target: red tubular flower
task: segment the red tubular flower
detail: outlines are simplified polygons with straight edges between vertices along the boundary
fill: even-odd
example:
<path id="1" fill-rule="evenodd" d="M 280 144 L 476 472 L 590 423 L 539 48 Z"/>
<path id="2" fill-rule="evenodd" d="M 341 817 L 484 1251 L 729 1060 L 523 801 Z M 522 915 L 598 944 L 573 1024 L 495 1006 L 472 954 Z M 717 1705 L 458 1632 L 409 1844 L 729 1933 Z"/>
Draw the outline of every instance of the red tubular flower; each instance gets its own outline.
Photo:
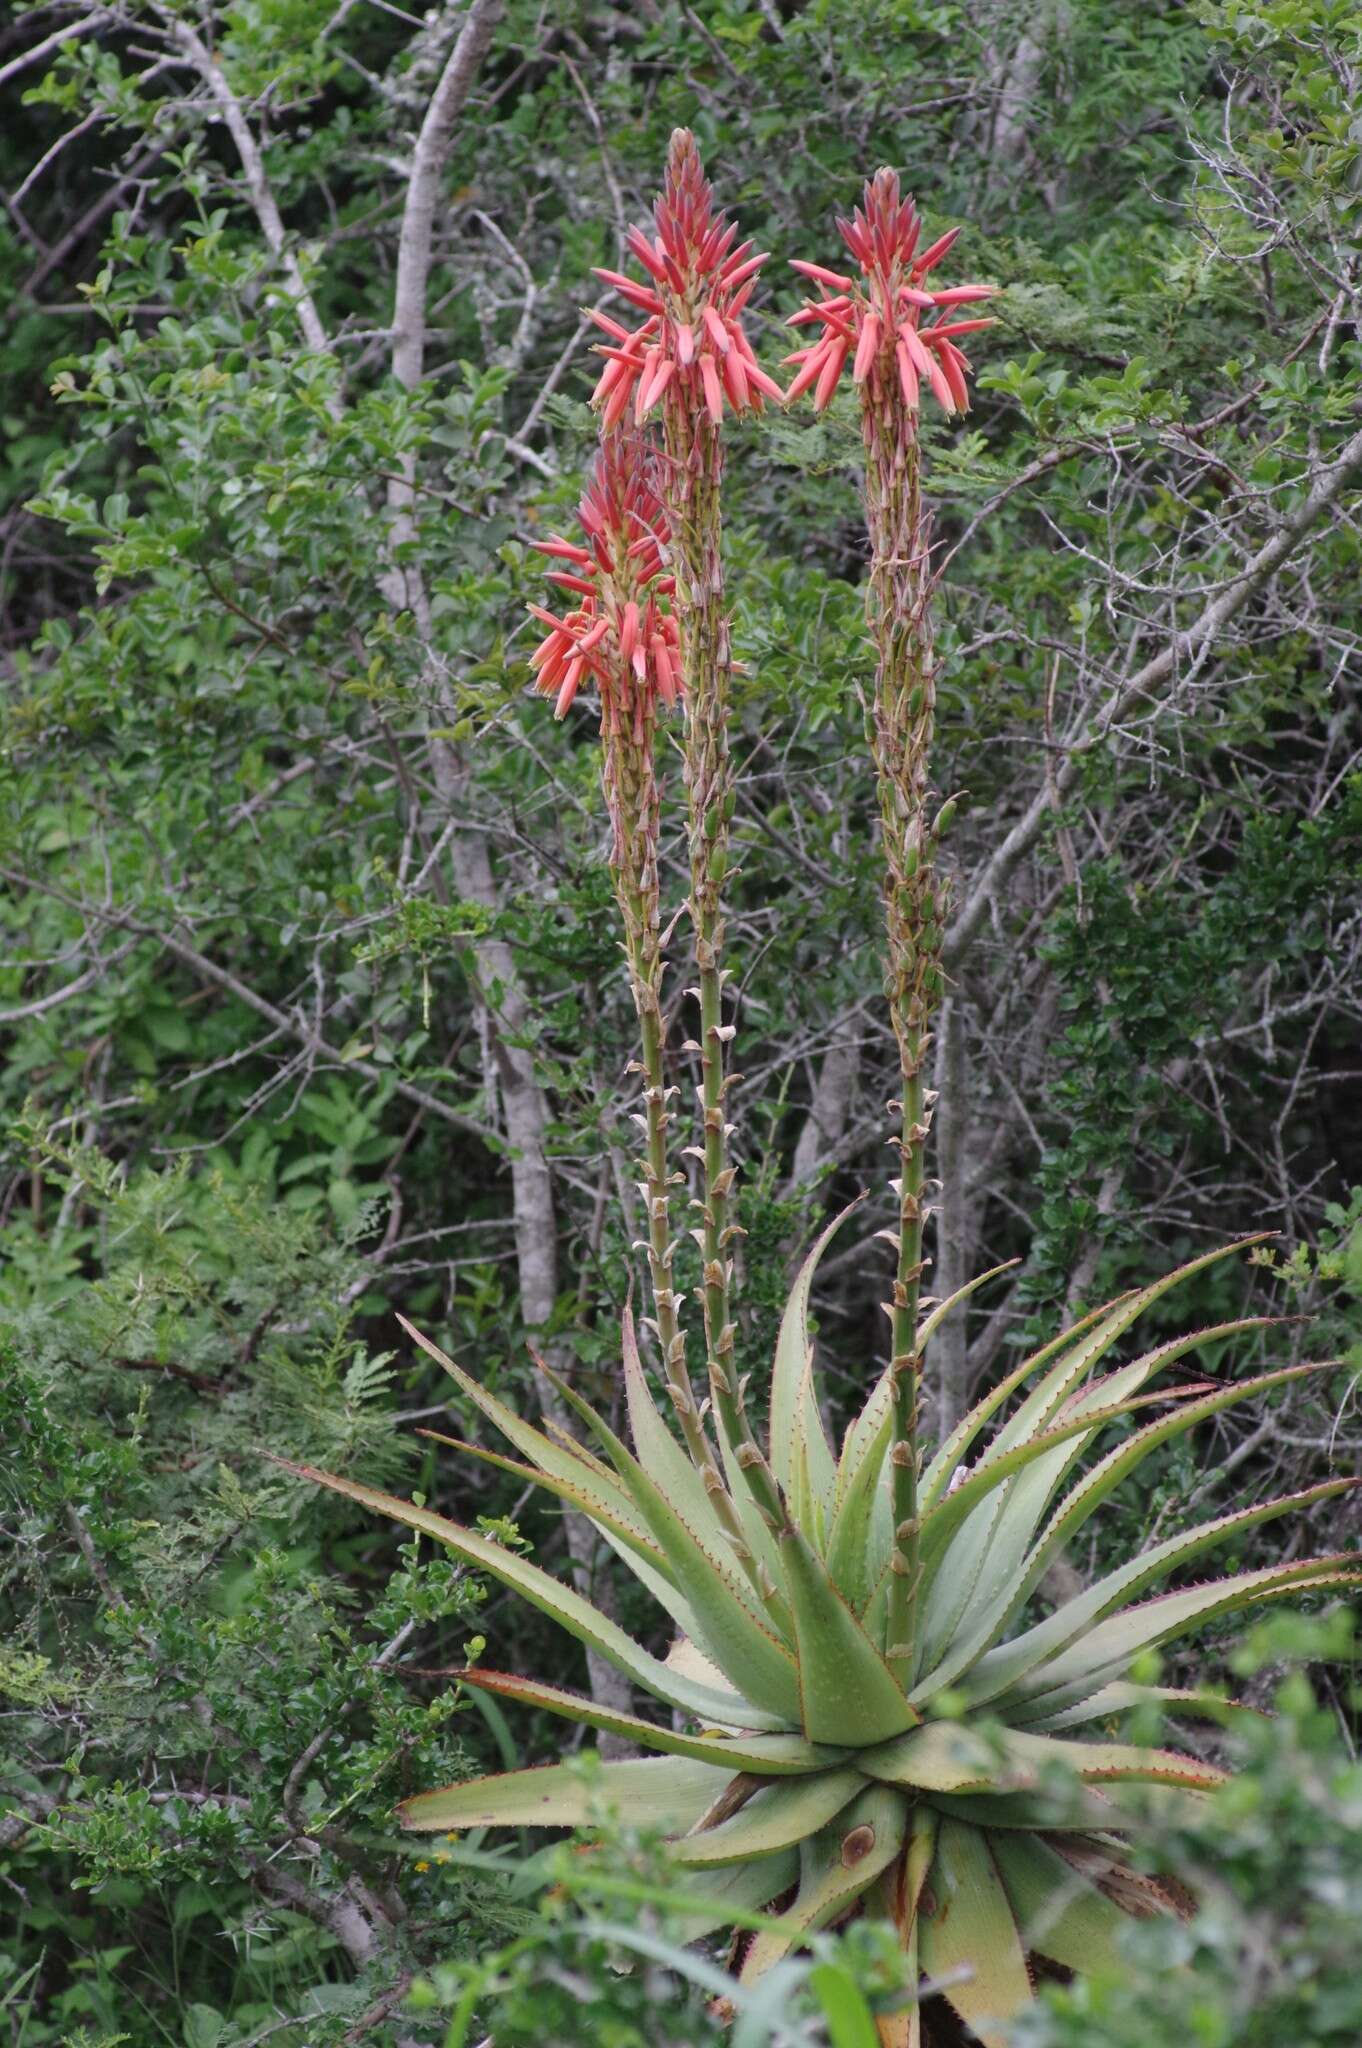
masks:
<path id="1" fill-rule="evenodd" d="M 533 546 L 565 567 L 551 571 L 550 580 L 581 597 L 581 603 L 561 617 L 535 604 L 529 612 L 550 630 L 530 657 L 538 691 L 555 697 L 555 716 L 562 718 L 585 680 L 595 679 L 605 716 L 642 715 L 646 703 L 673 705 L 679 696 L 681 671 L 675 618 L 659 602 L 672 594 L 672 580 L 665 570 L 666 524 L 657 489 L 658 453 L 637 432 L 611 433 L 605 438 L 578 510 L 585 546 L 555 534 Z"/>
<path id="2" fill-rule="evenodd" d="M 632 332 L 594 309 L 588 315 L 617 345 L 600 347 L 607 363 L 593 394 L 608 432 L 631 408 L 637 425 L 656 407 L 674 381 L 718 425 L 726 405 L 736 413 L 761 410 L 765 399 L 782 400 L 781 388 L 759 367 L 740 320 L 766 256 L 752 253 L 750 241 L 735 246 L 736 226 L 714 210 L 711 190 L 690 132 L 681 130 L 673 136 L 664 187 L 654 209 L 655 235 L 633 226 L 626 236 L 628 247 L 647 275 L 643 283 L 615 270 L 597 269 L 597 275 L 648 317 Z"/>
<path id="3" fill-rule="evenodd" d="M 972 304 L 992 295 L 993 287 L 967 284 L 934 291 L 922 282 L 953 246 L 960 230 L 953 228 L 919 254 L 920 221 L 911 196 L 901 197 L 897 173 L 883 168 L 865 186 L 863 203 L 850 221 L 838 220 L 838 229 L 861 270 L 859 279 L 810 262 L 794 261 L 791 267 L 829 294 L 805 304 L 786 324 L 821 326 L 819 340 L 784 359 L 798 369 L 786 397 L 791 400 L 812 387 L 818 411 L 829 403 L 850 355 L 853 380 L 860 387 L 875 379 L 897 387 L 908 409 L 918 409 L 920 381 L 926 380 L 946 413 L 968 410 L 967 360 L 955 338 L 994 324 L 987 317 L 944 323 L 935 317 L 939 311 Z"/>

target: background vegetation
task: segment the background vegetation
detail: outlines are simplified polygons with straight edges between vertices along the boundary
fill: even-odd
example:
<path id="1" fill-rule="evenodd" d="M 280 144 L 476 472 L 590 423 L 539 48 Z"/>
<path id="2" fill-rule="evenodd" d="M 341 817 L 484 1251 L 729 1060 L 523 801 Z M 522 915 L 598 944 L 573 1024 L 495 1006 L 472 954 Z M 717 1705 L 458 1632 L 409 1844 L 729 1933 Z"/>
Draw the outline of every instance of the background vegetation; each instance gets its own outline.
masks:
<path id="1" fill-rule="evenodd" d="M 609 1587 L 582 1536 L 491 1468 L 437 1464 L 411 1425 L 479 1429 L 397 1330 L 400 1309 L 496 1388 L 532 1405 L 527 1333 L 608 1406 L 620 1303 L 634 1265 L 629 1008 L 611 923 L 590 713 L 556 727 L 526 695 L 524 600 L 543 586 L 527 542 L 567 516 L 591 438 L 582 300 L 653 192 L 670 126 L 694 126 L 721 197 L 776 256 L 823 258 L 864 173 L 894 162 L 935 228 L 968 220 L 968 272 L 1006 286 L 967 424 L 928 424 L 927 460 L 946 568 L 938 782 L 968 793 L 952 836 L 951 993 L 938 1036 L 936 1287 L 1017 1257 L 939 1358 L 938 1420 L 1058 1316 L 1243 1229 L 1278 1229 L 1277 1248 L 1167 1305 L 1180 1327 L 1252 1304 L 1311 1314 L 1221 1368 L 1338 1354 L 1339 1373 L 1163 1463 L 1112 1524 L 1128 1540 L 1356 1464 L 1362 1141 L 1358 488 L 1362 465 L 1362 32 L 1350 1 L 656 0 L 454 6 L 117 0 L 24 9 L 1 25 L 4 719 L 0 824 L 3 1405 L 0 2014 L 14 2042 L 221 2048 L 441 2040 L 450 2019 L 506 2042 L 718 2039 L 675 1952 L 614 1972 L 630 1923 L 685 1938 L 646 1898 L 546 1908 L 510 1873 L 397 1846 L 387 1817 L 402 1793 L 561 1740 L 441 1685 L 474 1637 L 548 1668 L 534 1618 L 393 1533 L 278 1479 L 267 1448 L 398 1484 Z M 853 410 L 735 433 L 729 517 L 742 725 L 734 933 L 743 1141 L 745 1363 L 764 1363 L 790 1257 L 828 1207 L 871 1185 L 859 1239 L 824 1264 L 819 1339 L 849 1392 L 883 1350 L 875 1249 L 894 1052 L 878 1000 Z M 1200 1839 L 1160 1850 L 1206 1882 L 1209 1916 L 1120 1986 L 1064 1995 L 1046 2044 L 1185 2041 L 1191 2022 L 1167 1963 L 1192 1969 L 1209 2044 L 1356 2039 L 1347 1930 L 1360 1886 L 1347 1686 L 1335 1667 L 1251 1743 L 1249 1788 Z M 877 1981 L 866 1930 L 779 1991 L 789 2039 L 828 2040 L 837 1974 Z M 1253 1540 L 1338 1551 L 1356 1537 L 1356 1510 L 1327 1504 L 1317 1529 Z M 754 324 L 770 364 L 795 294 L 775 263 Z M 1267 1637 L 1242 1682 L 1263 1703 L 1298 1640 Z M 639 1887 L 665 1880 L 647 1844 L 622 1844 Z M 680 901 L 675 810 L 665 870 Z"/>

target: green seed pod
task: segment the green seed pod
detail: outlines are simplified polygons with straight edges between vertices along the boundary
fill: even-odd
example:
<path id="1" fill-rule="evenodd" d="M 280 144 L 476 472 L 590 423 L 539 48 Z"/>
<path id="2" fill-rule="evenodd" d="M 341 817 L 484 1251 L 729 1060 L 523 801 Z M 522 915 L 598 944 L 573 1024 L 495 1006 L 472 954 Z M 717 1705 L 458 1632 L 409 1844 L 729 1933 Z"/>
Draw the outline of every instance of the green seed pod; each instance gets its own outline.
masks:
<path id="1" fill-rule="evenodd" d="M 950 797 L 942 806 L 936 817 L 933 828 L 934 835 L 939 838 L 949 829 L 955 817 L 958 805 L 958 798 Z"/>
<path id="2" fill-rule="evenodd" d="M 724 880 L 728 865 L 728 853 L 725 847 L 719 846 L 712 851 L 709 858 L 709 876 L 711 881 L 717 885 Z"/>

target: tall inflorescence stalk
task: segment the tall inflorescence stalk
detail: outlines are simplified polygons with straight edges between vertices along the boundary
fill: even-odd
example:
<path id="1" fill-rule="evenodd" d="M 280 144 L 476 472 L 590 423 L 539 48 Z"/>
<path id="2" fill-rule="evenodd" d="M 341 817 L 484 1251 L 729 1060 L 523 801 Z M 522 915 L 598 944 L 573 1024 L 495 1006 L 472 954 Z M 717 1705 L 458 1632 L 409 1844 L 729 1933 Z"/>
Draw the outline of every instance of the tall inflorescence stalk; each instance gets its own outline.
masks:
<path id="1" fill-rule="evenodd" d="M 669 1156 L 670 1096 L 665 1070 L 664 965 L 658 854 L 660 803 L 656 758 L 657 707 L 675 707 L 684 691 L 676 619 L 665 606 L 675 589 L 668 567 L 668 530 L 659 492 L 661 453 L 636 426 L 613 424 L 604 430 L 598 458 L 579 506 L 582 543 L 555 534 L 535 547 L 559 563 L 551 579 L 574 596 L 574 607 L 562 617 L 535 605 L 530 610 L 550 630 L 531 658 L 540 691 L 553 695 L 561 718 L 588 677 L 598 691 L 601 719 L 601 775 L 611 829 L 610 868 L 621 918 L 630 985 L 639 1024 L 644 1101 L 642 1183 L 648 1226 L 646 1245 L 657 1332 L 668 1389 L 686 1445 L 735 1547 L 755 1584 L 760 1577 L 706 1434 L 689 1375 L 674 1268 L 671 1198 L 672 1175 Z"/>
<path id="2" fill-rule="evenodd" d="M 737 243 L 737 228 L 716 212 L 692 135 L 679 129 L 671 139 L 663 190 L 654 209 L 655 235 L 632 228 L 628 245 L 647 275 L 642 283 L 610 270 L 598 273 L 647 317 L 633 332 L 596 315 L 611 339 L 595 397 L 607 426 L 631 409 L 638 422 L 661 405 L 666 453 L 662 487 L 669 524 L 686 698 L 685 768 L 689 823 L 690 897 L 700 1002 L 701 1122 L 703 1309 L 711 1397 L 728 1450 L 745 1471 L 757 1508 L 774 1531 L 785 1521 L 778 1491 L 748 1422 L 736 1361 L 731 1289 L 736 1222 L 726 1105 L 726 1048 L 733 1031 L 723 1018 L 724 883 L 728 868 L 734 790 L 727 735 L 731 657 L 721 546 L 722 425 L 726 411 L 760 410 L 765 399 L 782 397 L 778 386 L 757 365 L 740 319 L 764 257 Z"/>
<path id="3" fill-rule="evenodd" d="M 950 806 L 933 818 L 929 767 L 937 683 L 933 646 L 930 517 L 922 501 L 918 428 L 920 388 L 925 381 L 946 413 L 968 408 L 967 365 L 958 338 L 992 323 L 982 318 L 951 319 L 949 310 L 989 296 L 989 287 L 974 284 L 932 291 L 924 281 L 957 239 L 955 229 L 918 253 L 921 226 L 911 198 L 901 198 L 896 174 L 884 168 L 866 185 L 862 209 L 838 227 L 859 268 L 859 278 L 805 262 L 793 266 L 823 291 L 791 320 L 820 330 L 817 340 L 788 359 L 798 366 L 789 397 L 811 388 L 820 411 L 829 403 L 848 361 L 859 393 L 865 453 L 864 495 L 871 558 L 866 611 L 878 659 L 867 730 L 876 772 L 883 859 L 886 920 L 886 986 L 900 1066 L 897 1259 L 890 1312 L 894 1443 L 890 1454 L 895 1528 L 886 1655 L 896 1675 L 909 1682 L 913 1662 L 919 1568 L 918 1423 L 922 1362 L 917 1336 L 923 1257 L 925 1158 L 931 1112 L 924 1079 L 933 1013 L 941 992 L 942 891 L 935 858 Z"/>

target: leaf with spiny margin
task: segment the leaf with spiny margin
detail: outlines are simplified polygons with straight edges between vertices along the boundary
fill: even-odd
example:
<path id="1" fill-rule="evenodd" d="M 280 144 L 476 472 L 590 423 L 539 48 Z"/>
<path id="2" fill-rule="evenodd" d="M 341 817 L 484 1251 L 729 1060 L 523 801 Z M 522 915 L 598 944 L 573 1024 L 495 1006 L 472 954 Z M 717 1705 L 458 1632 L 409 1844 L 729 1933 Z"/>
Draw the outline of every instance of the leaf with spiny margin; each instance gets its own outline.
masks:
<path id="1" fill-rule="evenodd" d="M 1045 1457 L 1057 1445 L 1082 1435 L 1095 1435 L 1110 1421 L 1148 1406 L 1152 1401 L 1176 1398 L 1169 1394 L 1138 1397 L 1060 1424 L 1038 1437 L 980 1465 L 923 1519 L 919 1569 L 928 1585 L 951 1535 L 987 1495 L 1035 1460 Z M 867 1631 L 874 1634 L 873 1617 L 882 1609 L 888 1574 L 883 1572 L 864 1616 Z M 909 1696 L 916 1701 L 923 1697 L 920 1684 Z"/>
<path id="2" fill-rule="evenodd" d="M 957 1820 L 942 1818 L 929 1884 L 932 1895 L 920 1914 L 920 1965 L 930 1978 L 944 1980 L 943 1993 L 957 2014 L 972 2028 L 986 2048 L 1007 2048 L 1007 2024 L 1032 2000 L 1032 1990 L 1016 1918 L 984 1833 Z"/>
<path id="3" fill-rule="evenodd" d="M 275 1458 L 273 1462 L 296 1475 L 352 1499 L 378 1513 L 431 1536 L 518 1593 L 656 1697 L 707 1724 L 788 1732 L 798 1718 L 771 1714 L 742 1695 L 693 1681 L 654 1657 L 580 1595 L 516 1553 L 411 1502 L 306 1465 Z"/>
<path id="4" fill-rule="evenodd" d="M 1093 1886 L 1047 1844 L 1000 1831 L 990 1839 L 990 1849 L 1019 1926 L 1024 1945 L 1079 1973 L 1119 1971 L 1122 1961 L 1120 1934 L 1130 1923 L 1129 1916 Z"/>
<path id="5" fill-rule="evenodd" d="M 693 1621 L 685 1602 L 679 1597 L 669 1562 L 644 1525 L 641 1536 L 617 1520 L 598 1498 L 570 1483 L 505 1454 L 423 1427 L 416 1434 L 497 1468 L 527 1485 L 537 1486 L 587 1516 L 683 1632 L 689 1632 Z"/>
<path id="6" fill-rule="evenodd" d="M 1083 1784 L 1136 1780 L 1209 1788 L 1224 1782 L 1225 1772 L 1174 1752 L 1116 1744 L 1077 1742 L 999 1726 L 979 1728 L 940 1719 L 892 1742 L 857 1754 L 857 1767 L 876 1780 L 931 1793 L 1025 1790 L 1038 1785 L 1045 1770 L 1067 1771 Z"/>
<path id="7" fill-rule="evenodd" d="M 1030 1724 L 1038 1732 L 1053 1733 L 1157 1705 L 1189 1718 L 1204 1718 L 1225 1726 L 1236 1712 L 1259 1714 L 1263 1711 L 1213 1691 L 1118 1682 L 1105 1686 L 1082 1703 Z"/>
<path id="8" fill-rule="evenodd" d="M 398 1804 L 400 1824 L 408 1830 L 430 1832 L 486 1826 L 580 1827 L 590 1825 L 602 1810 L 617 1810 L 632 1826 L 676 1832 L 693 1825 L 729 1782 L 731 1772 L 680 1756 L 602 1762 L 589 1772 L 579 1762 L 552 1764 L 479 1778 L 417 1795 Z"/>
<path id="9" fill-rule="evenodd" d="M 758 1790 L 738 1811 L 714 1827 L 691 1833 L 671 1847 L 673 1860 L 684 1866 L 710 1866 L 770 1855 L 799 1844 L 833 1820 L 862 1790 L 866 1781 L 854 1766 L 849 1765 L 810 1777 L 790 1778 Z"/>
<path id="10" fill-rule="evenodd" d="M 521 1417 L 479 1383 L 401 1314 L 396 1318 L 414 1342 L 442 1367 L 471 1401 L 520 1452 L 551 1479 L 564 1483 L 593 1501 L 585 1511 L 596 1517 L 596 1500 L 609 1520 L 646 1542 L 648 1531 L 639 1520 L 626 1495 L 604 1467 L 596 1463 L 595 1475 L 589 1478 L 580 1453 L 558 1443 Z"/>
<path id="11" fill-rule="evenodd" d="M 802 1843 L 799 1888 L 793 1901 L 783 1909 L 778 1923 L 756 1935 L 739 1976 L 745 1986 L 758 1981 L 796 1945 L 801 1936 L 815 1931 L 855 1902 L 899 1855 L 906 1838 L 909 1809 L 901 1794 L 885 1787 L 869 1786 L 835 1820 Z"/>
<path id="12" fill-rule="evenodd" d="M 1352 1489 L 1362 1482 L 1350 1478 L 1323 1482 L 1314 1487 L 1230 1513 L 1164 1540 L 1063 1604 L 1030 1629 L 982 1657 L 961 1688 L 971 1705 L 977 1706 L 997 1696 L 1046 1659 L 1057 1656 L 1132 1597 L 1203 1552 L 1234 1536 L 1299 1508 Z"/>
<path id="13" fill-rule="evenodd" d="M 923 1518 L 921 1557 L 924 1572 L 936 1567 L 953 1533 L 989 1493 L 1059 1445 L 1082 1435 L 1096 1436 L 1107 1423 L 1146 1408 L 1154 1403 L 1177 1399 L 1177 1389 L 1127 1399 L 1053 1425 L 1049 1430 L 981 1463 Z"/>
<path id="14" fill-rule="evenodd" d="M 632 1313 L 627 1308 L 622 1319 L 622 1355 L 626 1405 L 638 1462 L 697 1533 L 708 1555 L 726 1560 L 733 1556 L 731 1541 L 724 1530 L 706 1488 L 688 1453 L 678 1444 L 651 1393 L 637 1345 Z M 743 1484 L 734 1500 L 750 1550 L 765 1561 L 774 1579 L 779 1577 L 774 1545 Z"/>
<path id="15" fill-rule="evenodd" d="M 920 1634 L 919 1672 L 929 1670 L 933 1687 L 949 1685 L 1002 1634 L 1009 1616 L 1025 1602 L 1016 1560 L 1025 1557 L 1054 1494 L 1086 1447 L 1076 1439 L 1017 1476 L 959 1530 L 931 1579 Z M 1051 1402 L 1049 1414 L 1057 1422 L 1100 1413 L 1117 1400 L 1131 1398 L 1172 1363 L 1207 1342 L 1261 1326 L 1266 1319 L 1230 1322 L 1173 1339 L 1093 1384 Z M 1167 1390 L 1161 1398 L 1186 1404 L 1208 1389 L 1205 1381 Z M 980 1462 L 985 1469 L 991 1461 L 992 1452 Z"/>
<path id="16" fill-rule="evenodd" d="M 735 1736 L 719 1733 L 688 1734 L 600 1704 L 589 1698 L 539 1680 L 473 1667 L 451 1675 L 466 1685 L 532 1706 L 662 1752 L 691 1757 L 732 1771 L 784 1777 L 817 1773 L 842 1762 L 845 1749 L 810 1744 L 799 1734 L 751 1734 Z"/>
<path id="17" fill-rule="evenodd" d="M 826 1561 L 830 1577 L 854 1613 L 864 1609 L 884 1561 L 879 1555 L 874 1524 L 877 1496 L 882 1480 L 885 1456 L 892 1437 L 893 1416 L 890 1401 L 886 1397 L 876 1432 L 851 1470 L 846 1489 L 839 1490 L 826 1547 Z M 892 1543 L 892 1527 L 887 1538 Z"/>
<path id="18" fill-rule="evenodd" d="M 865 1485 L 865 1462 L 868 1457 L 873 1466 L 869 1481 L 872 1491 L 889 1437 L 892 1417 L 892 1378 L 887 1368 L 881 1374 L 854 1422 L 846 1433 L 838 1463 L 835 1496 L 837 1513 L 854 1487 Z M 918 1323 L 917 1350 L 921 1353 L 940 1324 L 956 1306 L 1001 1273 L 1020 1262 L 1013 1258 L 976 1277 L 937 1305 Z"/>
<path id="19" fill-rule="evenodd" d="M 1151 1306 L 1183 1280 L 1264 1239 L 1272 1233 L 1260 1232 L 1206 1252 L 1124 1299 L 1068 1354 L 1061 1357 L 999 1432 L 990 1448 L 990 1455 L 1004 1451 L 1046 1429 L 1058 1409 L 1107 1350 Z"/>
<path id="20" fill-rule="evenodd" d="M 689 1944 L 732 1925 L 734 1912 L 758 1913 L 795 1885 L 799 1869 L 799 1852 L 794 1848 L 741 1863 L 688 1868 L 684 1880 L 669 1886 L 669 1912 L 682 1920 L 683 1939 Z M 683 1909 L 674 1903 L 682 1897 L 688 1902 Z"/>
<path id="21" fill-rule="evenodd" d="M 920 1717 L 907 1700 L 880 1653 L 846 1604 L 812 1545 L 798 1529 L 790 1529 L 780 1540 L 786 1587 L 794 1621 L 803 1729 L 810 1740 L 839 1742 L 851 1746 L 883 1741 L 915 1725 Z"/>
<path id="22" fill-rule="evenodd" d="M 993 1647 L 1030 1596 L 1054 1557 L 1066 1546 L 1096 1508 L 1132 1469 L 1157 1445 L 1258 1392 L 1326 1368 L 1308 1365 L 1280 1369 L 1204 1396 L 1188 1398 L 1170 1414 L 1146 1426 L 1106 1455 L 1086 1476 L 1055 1515 L 1040 1543 L 1028 1554 L 1020 1570 L 1012 1563 L 991 1604 L 980 1611 L 977 1601 L 971 1612 L 977 1616 L 969 1634 L 959 1634 L 946 1655 L 917 1688 L 925 1696 L 956 1683 L 961 1674 L 991 1659 L 1002 1659 L 1015 1649 L 1011 1641 L 996 1652 Z M 1149 1563 L 1155 1553 L 1145 1553 L 1131 1568 L 1137 1573 Z M 1352 1482 L 1327 1482 L 1334 1486 Z"/>
<path id="23" fill-rule="evenodd" d="M 775 1351 L 770 1390 L 770 1458 L 773 1471 L 794 1518 L 815 1543 L 822 1543 L 814 1510 L 827 1513 L 837 1476 L 818 1407 L 811 1371 L 811 1347 L 808 1330 L 808 1308 L 813 1278 L 825 1247 L 862 1198 L 842 1211 L 817 1239 L 800 1270 L 785 1309 Z"/>
<path id="24" fill-rule="evenodd" d="M 920 1486 L 920 1501 L 924 1512 L 941 1498 L 967 1452 L 994 1414 L 1003 1406 L 1011 1394 L 1047 1362 L 1121 1302 L 1129 1298 L 1128 1293 L 1092 1311 L 1022 1361 L 971 1408 L 950 1433 L 927 1466 Z"/>
<path id="25" fill-rule="evenodd" d="M 710 1551 L 606 1423 L 556 1373 L 540 1365 L 560 1393 L 596 1434 L 671 1565 L 678 1586 L 694 1612 L 697 1636 L 731 1682 L 749 1699 L 781 1716 L 786 1727 L 799 1727 L 799 1687 L 795 1659 L 774 1631 L 725 1541 L 720 1555 Z"/>
<path id="26" fill-rule="evenodd" d="M 1132 1662 L 1145 1650 L 1156 1649 L 1209 1619 L 1282 1594 L 1331 1590 L 1358 1583 L 1362 1553 L 1341 1553 L 1335 1556 L 1266 1567 L 1167 1593 L 1105 1619 L 1061 1655 L 1031 1671 L 994 1704 L 1010 1718 L 1029 1721 L 1037 1715 L 1053 1713 L 1090 1695 L 1100 1686 L 1125 1676 Z"/>

